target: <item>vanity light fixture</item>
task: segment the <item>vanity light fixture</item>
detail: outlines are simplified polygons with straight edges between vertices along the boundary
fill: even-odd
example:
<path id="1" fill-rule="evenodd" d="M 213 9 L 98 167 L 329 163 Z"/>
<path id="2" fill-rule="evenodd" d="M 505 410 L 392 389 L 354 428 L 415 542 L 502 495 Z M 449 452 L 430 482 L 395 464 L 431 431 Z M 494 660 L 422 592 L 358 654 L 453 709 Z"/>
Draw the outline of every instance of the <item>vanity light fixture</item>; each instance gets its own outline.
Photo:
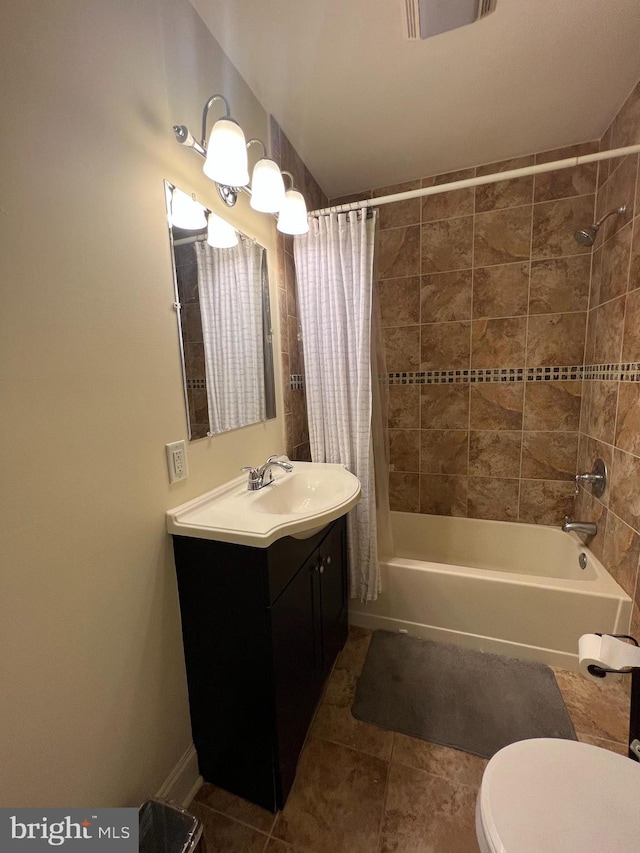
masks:
<path id="1" fill-rule="evenodd" d="M 299 235 L 307 233 L 309 230 L 307 209 L 304 198 L 300 192 L 294 189 L 294 179 L 290 172 L 284 171 L 282 174 L 291 178 L 291 188 L 286 191 L 284 204 L 279 214 L 277 228 L 280 232 L 291 235 Z"/>
<path id="2" fill-rule="evenodd" d="M 254 138 L 247 143 L 247 150 L 252 143 L 257 143 L 262 147 L 263 155 L 256 163 L 252 173 L 250 206 L 258 212 L 271 213 L 278 213 L 282 208 L 285 202 L 285 188 L 282 174 L 277 164 L 267 157 L 267 153 L 264 145 L 261 140 Z"/>
<path id="3" fill-rule="evenodd" d="M 231 248 L 238 245 L 238 235 L 234 228 L 222 218 L 214 213 L 210 211 L 207 226 L 207 243 L 214 248 Z"/>
<path id="4" fill-rule="evenodd" d="M 218 194 L 228 207 L 235 205 L 240 190 L 251 196 L 250 206 L 257 211 L 273 214 L 280 213 L 277 229 L 286 234 L 306 233 L 308 226 L 306 222 L 306 205 L 301 194 L 292 188 L 286 192 L 279 167 L 267 154 L 264 144 L 258 139 L 252 139 L 246 144 L 244 133 L 236 121 L 231 117 L 229 103 L 223 95 L 217 93 L 208 99 L 203 109 L 201 142 L 196 140 L 185 125 L 174 125 L 173 129 L 177 142 L 191 148 L 206 160 L 202 169 L 208 177 L 215 181 Z M 207 141 L 207 122 L 209 111 L 216 100 L 223 101 L 227 114 L 215 122 Z M 255 141 L 262 146 L 263 156 L 256 164 L 253 170 L 251 186 L 249 180 L 247 149 Z M 285 211 L 284 218 L 281 211 Z M 304 217 L 304 230 L 302 223 Z"/>
<path id="5" fill-rule="evenodd" d="M 173 226 L 187 230 L 200 230 L 206 227 L 207 223 L 204 207 L 194 199 L 195 197 L 188 195 L 177 188 L 174 188 L 172 193 L 171 202 L 171 223 Z"/>

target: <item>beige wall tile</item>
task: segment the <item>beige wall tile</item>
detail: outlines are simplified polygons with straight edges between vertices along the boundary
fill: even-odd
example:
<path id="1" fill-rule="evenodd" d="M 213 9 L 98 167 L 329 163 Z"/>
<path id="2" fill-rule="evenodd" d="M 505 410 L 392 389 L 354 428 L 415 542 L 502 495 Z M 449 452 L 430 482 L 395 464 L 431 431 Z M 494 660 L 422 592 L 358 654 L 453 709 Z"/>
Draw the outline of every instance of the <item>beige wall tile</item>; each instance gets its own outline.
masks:
<path id="1" fill-rule="evenodd" d="M 383 329 L 383 337 L 387 371 L 392 372 L 415 371 L 419 369 L 420 357 L 420 327 L 416 326 L 392 327 Z"/>
<path id="2" fill-rule="evenodd" d="M 628 290 L 631 291 L 640 287 L 640 222 L 638 217 L 634 225 L 631 252 L 629 275 Z M 640 181 L 638 185 L 640 193 Z"/>
<path id="3" fill-rule="evenodd" d="M 519 521 L 530 523 L 559 525 L 563 523 L 565 516 L 570 515 L 573 504 L 574 485 L 570 482 L 539 480 L 521 480 L 520 489 Z"/>
<path id="4" fill-rule="evenodd" d="M 392 511 L 419 512 L 420 495 L 419 488 L 419 475 L 416 473 L 401 473 L 393 471 L 389 473 L 389 495 L 390 507 Z"/>
<path id="5" fill-rule="evenodd" d="M 521 476 L 526 479 L 545 480 L 573 480 L 576 469 L 578 442 L 578 433 L 558 432 L 527 432 L 523 433 L 522 456 L 522 469 Z"/>
<path id="6" fill-rule="evenodd" d="M 616 363 L 620 361 L 624 326 L 626 297 L 623 296 L 601 305 L 596 309 L 595 324 L 595 335 L 593 359 L 595 363 Z"/>
<path id="7" fill-rule="evenodd" d="M 473 319 L 508 317 L 526 315 L 527 309 L 529 286 L 529 263 L 517 263 L 475 268 L 473 274 Z"/>
<path id="8" fill-rule="evenodd" d="M 473 274 L 471 269 L 450 272 L 438 273 L 422 276 L 420 288 L 420 317 L 422 323 L 440 322 L 458 320 L 467 320 L 471 318 L 472 280 Z"/>
<path id="9" fill-rule="evenodd" d="M 473 368 L 506 367 L 520 367 L 524 365 L 527 322 L 525 317 L 519 318 L 473 320 L 472 327 L 471 364 Z"/>
<path id="10" fill-rule="evenodd" d="M 382 326 L 406 326 L 420 323 L 420 280 L 418 276 L 406 278 L 390 279 L 379 282 L 378 289 Z"/>
<path id="11" fill-rule="evenodd" d="M 468 466 L 468 430 L 445 430 L 431 429 L 420 431 L 420 473 L 449 474 L 466 474 Z"/>
<path id="12" fill-rule="evenodd" d="M 421 262 L 421 270 L 423 274 L 471 268 L 472 264 L 473 240 L 473 216 L 466 216 L 460 218 L 431 222 L 422 225 L 421 237 L 422 241 Z"/>
<path id="13" fill-rule="evenodd" d="M 622 346 L 622 361 L 636 361 L 640 360 L 640 290 L 634 290 L 628 294 L 626 302 L 626 314 L 624 320 L 624 334 Z"/>
<path id="14" fill-rule="evenodd" d="M 630 224 L 623 229 L 617 232 L 603 244 L 602 253 L 602 264 L 599 297 L 599 302 L 603 303 L 626 293 L 628 282 L 630 253 L 631 249 L 632 225 Z"/>
<path id="15" fill-rule="evenodd" d="M 640 383 L 634 382 L 621 382 L 619 388 L 617 413 L 615 445 L 621 449 L 640 456 Z"/>
<path id="16" fill-rule="evenodd" d="M 390 429 L 411 429 L 418 428 L 420 424 L 420 385 L 390 385 L 388 388 L 389 408 L 388 421 Z"/>
<path id="17" fill-rule="evenodd" d="M 617 114 L 612 124 L 611 141 L 611 146 L 614 148 L 640 143 L 640 83 L 638 83 L 627 99 L 622 107 Z"/>
<path id="18" fill-rule="evenodd" d="M 474 188 L 465 188 L 435 195 L 422 197 L 422 223 L 474 214 Z M 423 188 L 429 187 L 474 177 L 475 169 L 469 169 L 421 179 Z"/>
<path id="19" fill-rule="evenodd" d="M 566 314 L 552 314 L 532 316 L 529 319 L 527 345 L 527 366 L 563 365 L 582 364 L 586 329 L 586 312 Z"/>
<path id="20" fill-rule="evenodd" d="M 589 247 L 582 247 L 573 239 L 575 231 L 592 223 L 594 214 L 594 195 L 588 195 L 534 204 L 533 214 L 532 258 L 541 259 L 572 255 L 590 251 Z"/>
<path id="21" fill-rule="evenodd" d="M 579 429 L 581 403 L 582 397 L 582 382 L 578 380 L 570 381 L 552 381 L 532 382 L 526 383 L 524 405 L 524 430 L 552 430 L 575 431 Z"/>
<path id="22" fill-rule="evenodd" d="M 632 598 L 634 594 L 638 570 L 638 563 L 640 555 L 640 535 L 611 511 L 607 519 L 603 558 L 604 565 L 614 578 Z"/>
<path id="23" fill-rule="evenodd" d="M 532 203 L 533 193 L 533 175 L 476 187 L 476 212 L 483 212 L 505 208 L 515 207 Z M 506 160 L 478 167 L 476 171 L 478 176 L 513 170 L 533 165 L 534 161 L 534 155 Z"/>
<path id="24" fill-rule="evenodd" d="M 589 163 L 573 168 L 535 175 L 535 201 L 545 201 L 573 196 L 585 195 L 595 192 L 597 181 L 597 163 Z M 594 141 L 553 150 L 536 155 L 536 163 L 544 163 L 597 152 L 599 148 L 598 142 Z"/>
<path id="25" fill-rule="evenodd" d="M 511 478 L 516 478 L 520 476 L 520 463 L 522 443 L 522 432 L 501 430 L 491 431 L 477 431 L 473 430 L 470 434 L 469 447 L 469 474 L 477 476 Z"/>
<path id="26" fill-rule="evenodd" d="M 470 429 L 475 430 L 518 430 L 522 428 L 524 392 L 525 394 L 524 382 L 516 383 L 487 383 L 471 385 L 470 398 Z"/>
<path id="27" fill-rule="evenodd" d="M 577 256 L 543 261 L 536 261 L 531 264 L 531 283 L 529 299 L 529 310 L 531 314 L 540 314 L 582 311 L 588 309 L 590 270 L 590 259 L 588 255 Z"/>
<path id="28" fill-rule="evenodd" d="M 640 480 L 640 458 L 615 448 L 611 476 L 610 506 L 614 513 L 632 527 L 635 531 L 640 531 L 640 491 L 638 487 Z"/>
<path id="29" fill-rule="evenodd" d="M 471 328 L 471 323 L 467 321 L 460 322 L 424 324 L 420 327 L 421 339 L 421 349 L 420 370 L 459 369 L 468 369 L 470 364 Z"/>
<path id="30" fill-rule="evenodd" d="M 466 517 L 467 509 L 468 478 L 464 476 L 453 476 L 433 474 L 420 474 L 420 512 L 430 514 L 462 517 Z"/>
<path id="31" fill-rule="evenodd" d="M 377 270 L 378 278 L 382 279 L 418 275 L 420 271 L 420 227 L 416 225 L 403 228 L 396 228 L 380 231 L 378 245 L 379 249 L 377 261 Z"/>
<path id="32" fill-rule="evenodd" d="M 519 480 L 488 477 L 480 477 L 470 476 L 468 486 L 468 516 L 473 518 L 490 519 L 504 521 L 517 521 L 519 493 Z"/>
<path id="33" fill-rule="evenodd" d="M 598 381 L 593 382 L 590 406 L 589 418 L 587 422 L 587 431 L 594 439 L 609 444 L 613 443 L 614 437 L 618 396 L 618 381 Z"/>
<path id="34" fill-rule="evenodd" d="M 420 223 L 421 198 L 414 198 L 379 206 L 379 226 L 381 230 L 412 225 Z M 410 182 L 374 189 L 372 197 L 377 198 L 388 195 L 414 190 L 420 188 L 420 179 Z"/>
<path id="35" fill-rule="evenodd" d="M 420 430 L 416 429 L 390 429 L 389 434 L 390 456 L 390 470 L 394 471 L 418 473 L 420 469 L 419 467 L 420 457 Z"/>
<path id="36" fill-rule="evenodd" d="M 475 220 L 474 247 L 474 263 L 480 267 L 529 259 L 531 240 L 531 223 L 532 207 L 528 206 L 477 214 Z"/>
<path id="37" fill-rule="evenodd" d="M 465 383 L 446 385 L 425 385 L 421 387 L 420 402 L 421 429 L 467 429 L 469 420 L 469 385 Z"/>
<path id="38" fill-rule="evenodd" d="M 613 161 L 610 167 L 611 172 L 607 187 L 607 211 L 614 210 L 624 204 L 627 210 L 623 213 L 609 217 L 604 224 L 605 232 L 604 237 L 605 241 L 614 233 L 632 221 L 636 212 L 635 207 L 636 186 L 638 162 L 638 155 L 632 155 L 621 160 Z"/>

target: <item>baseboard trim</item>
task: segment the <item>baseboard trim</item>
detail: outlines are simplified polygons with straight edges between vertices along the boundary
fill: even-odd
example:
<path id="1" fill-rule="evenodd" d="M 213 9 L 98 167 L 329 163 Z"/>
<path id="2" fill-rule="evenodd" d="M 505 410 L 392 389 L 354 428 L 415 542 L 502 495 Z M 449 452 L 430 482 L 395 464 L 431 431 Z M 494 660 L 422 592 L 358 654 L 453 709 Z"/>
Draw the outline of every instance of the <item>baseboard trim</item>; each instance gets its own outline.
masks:
<path id="1" fill-rule="evenodd" d="M 164 801 L 174 803 L 184 808 L 188 808 L 204 781 L 199 773 L 198 762 L 195 747 L 191 744 L 180 759 L 161 787 L 156 796 Z"/>

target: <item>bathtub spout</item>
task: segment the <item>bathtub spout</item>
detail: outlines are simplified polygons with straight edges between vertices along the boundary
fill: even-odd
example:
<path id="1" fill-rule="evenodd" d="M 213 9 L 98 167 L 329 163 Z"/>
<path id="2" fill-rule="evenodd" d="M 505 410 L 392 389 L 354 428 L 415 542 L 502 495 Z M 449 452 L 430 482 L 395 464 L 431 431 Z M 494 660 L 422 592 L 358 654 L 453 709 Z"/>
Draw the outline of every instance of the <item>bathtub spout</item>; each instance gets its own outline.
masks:
<path id="1" fill-rule="evenodd" d="M 565 532 L 576 531 L 574 532 L 588 536 L 595 536 L 597 533 L 597 524 L 594 522 L 572 521 L 571 522 L 567 517 L 561 529 Z"/>

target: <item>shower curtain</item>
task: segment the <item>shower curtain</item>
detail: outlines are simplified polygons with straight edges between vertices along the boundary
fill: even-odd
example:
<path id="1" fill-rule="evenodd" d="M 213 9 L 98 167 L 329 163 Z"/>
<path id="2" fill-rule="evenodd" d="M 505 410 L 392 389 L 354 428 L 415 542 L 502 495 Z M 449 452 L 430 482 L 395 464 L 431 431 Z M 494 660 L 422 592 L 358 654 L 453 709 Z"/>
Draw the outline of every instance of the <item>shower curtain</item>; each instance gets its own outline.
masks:
<path id="1" fill-rule="evenodd" d="M 217 433 L 265 420 L 265 398 L 263 368 L 262 265 L 262 247 L 246 239 L 241 239 L 235 247 L 223 249 L 210 247 L 206 242 L 196 242 L 195 247 L 198 271 L 198 286 L 202 321 L 210 432 Z"/>
<path id="2" fill-rule="evenodd" d="M 363 601 L 376 599 L 381 588 L 377 551 L 376 495 L 372 427 L 372 371 L 371 348 L 373 263 L 376 214 L 368 217 L 365 209 L 326 215 L 310 219 L 310 233 L 293 238 L 301 326 L 311 453 L 314 462 L 342 463 L 359 478 L 362 490 L 361 500 L 349 516 L 348 531 L 350 562 L 350 595 Z"/>

